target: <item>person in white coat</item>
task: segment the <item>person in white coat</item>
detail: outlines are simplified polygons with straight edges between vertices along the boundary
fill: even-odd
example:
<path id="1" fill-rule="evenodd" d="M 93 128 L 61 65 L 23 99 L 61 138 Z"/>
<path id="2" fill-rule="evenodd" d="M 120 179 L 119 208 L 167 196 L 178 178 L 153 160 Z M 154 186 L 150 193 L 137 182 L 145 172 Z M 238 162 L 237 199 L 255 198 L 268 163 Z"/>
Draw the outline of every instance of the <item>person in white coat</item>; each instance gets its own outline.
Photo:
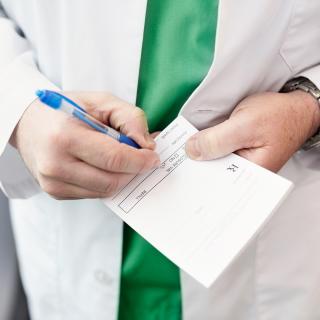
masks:
<path id="1" fill-rule="evenodd" d="M 315 246 L 320 240 L 320 202 L 316 199 L 320 188 L 320 151 L 315 148 L 308 151 L 301 150 L 302 145 L 318 131 L 320 124 L 320 110 L 316 95 L 320 82 L 320 31 L 319 24 L 320 2 L 316 0 L 244 1 L 222 0 L 215 12 L 217 2 L 203 15 L 198 1 L 185 1 L 192 6 L 192 13 L 181 4 L 169 5 L 152 16 L 151 1 L 142 0 L 102 1 L 2 0 L 0 13 L 0 179 L 2 188 L 11 200 L 12 215 L 22 277 L 33 319 L 128 319 L 130 314 L 118 316 L 119 307 L 134 312 L 131 299 L 142 306 L 149 296 L 147 290 L 135 298 L 133 290 L 123 301 L 123 286 L 119 283 L 129 277 L 122 265 L 128 257 L 122 254 L 123 249 L 130 256 L 130 247 L 123 247 L 123 227 L 118 218 L 96 199 L 111 195 L 136 173 L 156 167 L 159 163 L 158 156 L 152 151 L 154 144 L 149 134 L 143 111 L 134 106 L 143 90 L 141 73 L 146 65 L 145 57 L 152 59 L 160 52 L 171 48 L 161 46 L 161 37 L 153 37 L 159 42 L 145 55 L 144 32 L 157 16 L 161 23 L 150 29 L 156 34 L 188 12 L 186 28 L 205 23 L 215 29 L 215 45 L 204 44 L 203 37 L 209 29 L 200 30 L 198 36 L 180 29 L 175 39 L 194 40 L 172 56 L 187 62 L 165 70 L 187 70 L 186 77 L 190 75 L 192 56 L 211 63 L 182 100 L 181 113 L 200 130 L 186 145 L 188 156 L 198 160 L 213 159 L 234 152 L 292 180 L 297 187 L 269 223 L 253 240 L 248 247 L 210 289 L 205 289 L 183 272 L 179 273 L 181 284 L 179 299 L 167 300 L 163 297 L 153 304 L 154 310 L 140 310 L 130 319 L 144 319 L 149 311 L 150 319 L 206 319 L 267 320 L 271 319 L 312 320 L 320 319 L 320 257 Z M 61 90 L 84 106 L 89 112 L 135 139 L 143 148 L 139 151 L 113 141 L 58 113 L 43 107 L 33 94 L 40 88 Z M 288 81 L 300 77 L 298 86 L 285 86 L 291 93 L 278 93 Z M 148 256 L 142 256 L 136 267 L 141 267 Z M 150 75 L 159 76 L 155 64 Z M 168 81 L 168 100 L 171 94 L 170 87 L 174 82 Z M 171 34 L 172 29 L 164 31 L 164 35 Z M 151 116 L 144 105 L 149 122 Z M 168 287 L 167 294 L 177 287 Z M 184 54 L 192 50 L 191 58 Z M 172 300 L 175 308 L 170 314 Z M 171 318 L 161 316 L 169 313 Z M 150 131 L 162 128 L 155 126 Z"/>

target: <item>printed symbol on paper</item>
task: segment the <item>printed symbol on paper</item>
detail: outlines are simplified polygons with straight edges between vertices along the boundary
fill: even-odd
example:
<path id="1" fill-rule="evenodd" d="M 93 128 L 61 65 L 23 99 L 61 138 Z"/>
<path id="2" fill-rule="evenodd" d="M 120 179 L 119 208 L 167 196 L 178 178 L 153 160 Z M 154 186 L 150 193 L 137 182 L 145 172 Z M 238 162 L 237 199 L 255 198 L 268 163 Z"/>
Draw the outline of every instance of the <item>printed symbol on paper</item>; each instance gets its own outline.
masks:
<path id="1" fill-rule="evenodd" d="M 230 165 L 227 169 L 227 171 L 233 172 L 234 173 L 238 171 L 239 167 L 237 165 L 234 164 Z"/>

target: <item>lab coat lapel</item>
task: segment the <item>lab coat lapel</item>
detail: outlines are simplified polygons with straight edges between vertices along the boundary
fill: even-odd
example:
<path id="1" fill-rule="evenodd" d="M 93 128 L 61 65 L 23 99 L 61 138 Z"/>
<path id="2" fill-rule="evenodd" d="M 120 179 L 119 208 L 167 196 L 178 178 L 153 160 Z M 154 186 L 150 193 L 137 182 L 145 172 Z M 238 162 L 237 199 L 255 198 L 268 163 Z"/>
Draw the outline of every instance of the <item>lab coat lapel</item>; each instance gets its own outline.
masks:
<path id="1" fill-rule="evenodd" d="M 291 11 L 289 10 L 294 4 L 294 0 L 271 1 L 265 0 L 258 1 L 250 0 L 238 1 L 225 0 L 220 1 L 214 61 L 206 77 L 200 85 L 194 92 L 182 108 L 181 113 L 199 129 L 203 129 L 217 124 L 228 118 L 237 103 L 250 94 L 260 91 L 272 89 L 276 90 L 283 79 L 284 70 L 275 70 L 269 79 L 263 78 L 264 68 L 274 61 L 268 61 L 272 55 L 272 51 L 277 49 L 277 41 L 283 35 L 273 33 L 272 29 L 283 32 L 286 28 Z M 263 36 L 264 47 L 257 45 Z M 261 60 L 265 58 L 265 65 L 261 65 Z"/>
<path id="2" fill-rule="evenodd" d="M 254 59 L 254 53 L 250 54 L 256 46 L 255 38 L 259 36 L 259 30 L 272 27 L 268 25 L 268 17 L 275 15 L 285 4 L 293 6 L 294 1 L 290 0 L 277 1 L 262 0 L 258 1 L 252 0 L 237 1 L 231 0 L 222 0 L 219 5 L 219 10 L 214 61 L 206 77 L 184 105 L 181 113 L 197 127 L 202 129 L 220 122 L 227 118 L 234 107 L 234 101 L 239 101 L 246 95 L 257 89 L 253 87 L 253 82 L 247 74 L 246 65 Z M 235 315 L 230 318 L 226 318 L 227 311 L 226 300 L 226 296 L 230 297 L 227 301 L 231 309 L 238 304 L 242 306 L 238 311 L 237 319 L 254 319 L 253 310 L 254 306 L 250 306 L 247 297 L 254 295 L 254 271 L 248 267 L 254 265 L 256 240 L 253 240 L 247 248 L 218 280 L 210 289 L 206 289 L 181 270 L 181 280 L 183 303 L 183 320 L 223 318 L 233 320 Z M 233 70 L 235 70 L 235 62 L 240 65 L 241 78 L 249 80 L 235 85 Z M 247 54 L 242 57 L 241 53 L 244 49 L 244 44 L 247 44 Z M 255 74 L 254 71 L 252 77 L 257 78 L 258 68 Z M 235 294 L 229 292 L 234 290 Z M 220 304 L 222 308 L 216 307 Z M 211 305 L 215 305 L 214 310 Z"/>

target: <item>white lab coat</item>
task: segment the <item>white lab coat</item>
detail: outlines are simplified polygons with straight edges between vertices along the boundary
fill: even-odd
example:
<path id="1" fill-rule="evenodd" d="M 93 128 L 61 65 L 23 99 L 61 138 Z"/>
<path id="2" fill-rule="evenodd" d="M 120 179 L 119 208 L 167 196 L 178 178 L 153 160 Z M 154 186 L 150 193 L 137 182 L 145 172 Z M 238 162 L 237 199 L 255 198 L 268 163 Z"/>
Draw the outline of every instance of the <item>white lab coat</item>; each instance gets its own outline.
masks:
<path id="1" fill-rule="evenodd" d="M 99 201 L 91 200 L 59 202 L 40 192 L 15 151 L 7 145 L 9 137 L 22 113 L 33 100 L 35 89 L 57 87 L 67 90 L 106 90 L 130 102 L 135 102 L 146 5 L 146 0 L 1 0 L 6 17 L 0 19 L 0 129 L 0 178 L 3 188 L 11 198 L 30 198 L 26 200 L 17 199 L 11 202 L 15 233 L 23 280 L 27 293 L 33 320 L 66 319 L 70 320 L 93 319 L 116 319 L 118 303 L 122 240 L 122 222 Z M 296 184 L 295 190 L 265 228 L 210 289 L 206 289 L 182 272 L 183 316 L 185 320 L 320 320 L 320 252 L 317 247 L 320 242 L 320 202 L 317 198 L 320 190 L 320 151 L 297 152 L 280 173 Z M 302 73 L 320 86 L 320 0 L 221 0 L 214 62 L 207 76 L 183 107 L 182 114 L 201 130 L 224 120 L 241 99 L 253 93 L 267 91 L 278 91 L 287 80 Z"/>

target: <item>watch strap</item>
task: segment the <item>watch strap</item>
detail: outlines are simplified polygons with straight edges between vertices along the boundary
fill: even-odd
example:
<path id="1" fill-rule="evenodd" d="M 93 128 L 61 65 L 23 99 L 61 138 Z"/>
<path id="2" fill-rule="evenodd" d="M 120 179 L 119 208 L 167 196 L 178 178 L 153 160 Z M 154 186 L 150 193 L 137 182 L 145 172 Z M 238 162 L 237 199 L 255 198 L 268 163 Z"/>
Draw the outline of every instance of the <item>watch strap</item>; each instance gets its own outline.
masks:
<path id="1" fill-rule="evenodd" d="M 302 90 L 308 93 L 310 93 L 320 104 L 320 91 L 316 85 L 306 77 L 297 77 L 287 82 L 283 87 L 280 92 L 286 93 L 287 92 L 291 92 L 297 90 Z"/>

